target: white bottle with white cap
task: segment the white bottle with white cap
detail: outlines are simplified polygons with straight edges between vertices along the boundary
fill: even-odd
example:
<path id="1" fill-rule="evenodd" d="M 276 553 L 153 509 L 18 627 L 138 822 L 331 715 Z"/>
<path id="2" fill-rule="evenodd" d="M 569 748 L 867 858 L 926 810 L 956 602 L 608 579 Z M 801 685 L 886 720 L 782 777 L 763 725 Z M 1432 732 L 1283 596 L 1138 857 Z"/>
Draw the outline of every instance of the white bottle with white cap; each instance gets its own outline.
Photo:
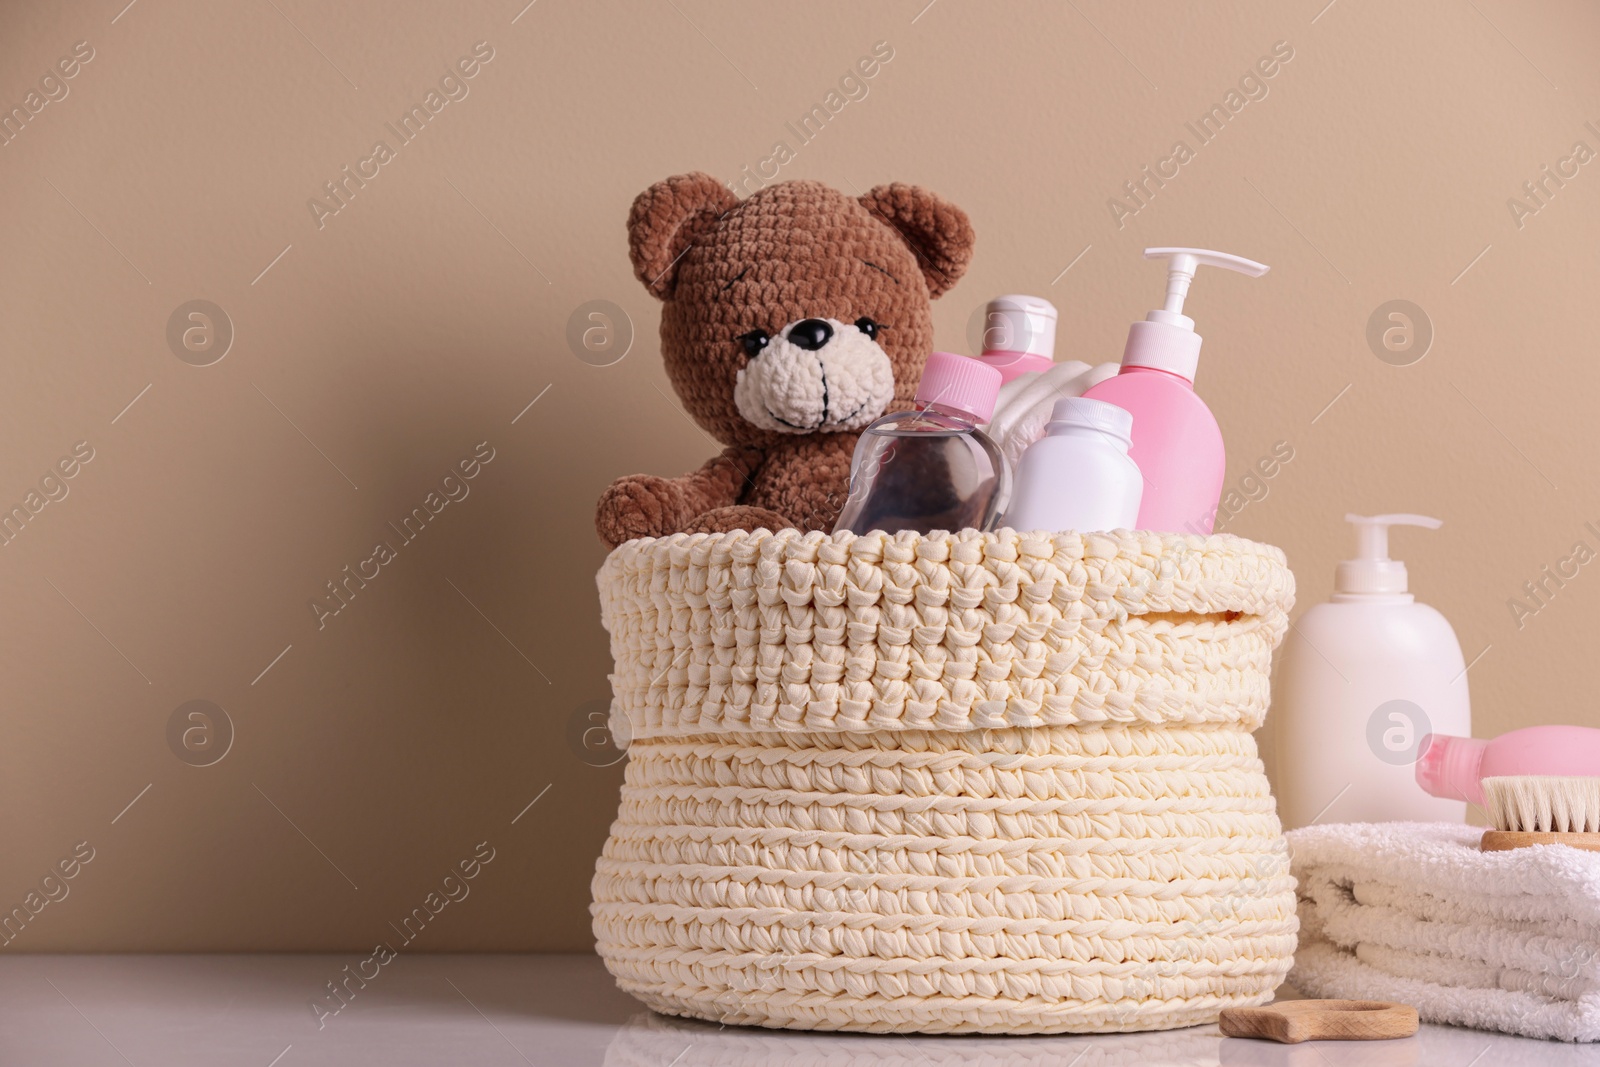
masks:
<path id="1" fill-rule="evenodd" d="M 1465 821 L 1465 802 L 1431 797 L 1415 783 L 1414 767 L 1427 734 L 1472 735 L 1466 664 L 1452 626 L 1435 608 L 1417 602 L 1409 591 L 1406 564 L 1388 557 L 1388 531 L 1394 524 L 1439 529 L 1439 520 L 1417 515 L 1345 516 L 1358 530 L 1358 555 L 1338 565 L 1332 601 L 1312 607 L 1295 622 L 1286 638 L 1273 691 L 1272 719 L 1277 738 L 1276 790 L 1280 815 L 1287 830 L 1316 822 Z"/>
<path id="2" fill-rule="evenodd" d="M 1019 531 L 1084 532 L 1134 528 L 1144 485 L 1138 467 L 1129 456 L 1133 415 L 1116 405 L 1081 397 L 1067 397 L 1056 402 L 1044 435 L 1025 450 L 1017 467 L 1011 503 L 1001 524 Z"/>

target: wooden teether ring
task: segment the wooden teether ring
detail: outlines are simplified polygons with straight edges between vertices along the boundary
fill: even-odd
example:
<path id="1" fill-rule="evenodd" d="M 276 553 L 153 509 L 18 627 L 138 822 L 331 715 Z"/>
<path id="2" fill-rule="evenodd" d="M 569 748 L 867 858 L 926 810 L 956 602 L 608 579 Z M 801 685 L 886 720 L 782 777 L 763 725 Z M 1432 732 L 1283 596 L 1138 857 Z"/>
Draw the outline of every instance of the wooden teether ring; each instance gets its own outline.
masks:
<path id="1" fill-rule="evenodd" d="M 1253 1008 L 1232 1008 L 1221 1011 L 1219 1026 L 1223 1034 L 1232 1037 L 1266 1039 L 1284 1043 L 1297 1043 L 1309 1040 L 1382 1040 L 1410 1037 L 1418 1031 L 1419 1017 L 1415 1007 L 1390 1002 L 1343 1000 L 1300 1000 Z"/>

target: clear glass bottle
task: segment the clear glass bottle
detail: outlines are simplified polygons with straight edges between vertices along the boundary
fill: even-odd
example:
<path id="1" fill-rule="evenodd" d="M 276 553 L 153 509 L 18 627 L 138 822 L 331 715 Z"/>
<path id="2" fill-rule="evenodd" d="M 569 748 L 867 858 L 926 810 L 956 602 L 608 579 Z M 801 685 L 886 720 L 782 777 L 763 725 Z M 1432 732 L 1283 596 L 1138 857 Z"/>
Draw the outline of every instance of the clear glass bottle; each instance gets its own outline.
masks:
<path id="1" fill-rule="evenodd" d="M 975 359 L 951 353 L 932 352 L 916 394 L 917 410 L 884 415 L 861 433 L 853 456 L 849 495 L 833 530 L 862 534 L 876 529 L 892 534 L 908 530 L 922 533 L 990 528 L 1007 505 L 1011 474 L 1000 448 L 979 426 L 991 417 L 1002 378 L 1000 371 Z"/>

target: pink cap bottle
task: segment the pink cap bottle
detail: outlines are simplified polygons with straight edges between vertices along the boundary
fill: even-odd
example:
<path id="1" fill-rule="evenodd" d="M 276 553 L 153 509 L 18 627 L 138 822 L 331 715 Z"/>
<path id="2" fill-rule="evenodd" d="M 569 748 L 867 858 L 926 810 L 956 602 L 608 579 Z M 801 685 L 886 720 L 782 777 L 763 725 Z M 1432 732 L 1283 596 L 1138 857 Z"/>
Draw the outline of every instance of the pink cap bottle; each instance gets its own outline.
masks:
<path id="1" fill-rule="evenodd" d="M 1481 806 L 1486 802 L 1481 785 L 1482 778 L 1508 776 L 1559 776 L 1600 777 L 1600 730 L 1570 725 L 1545 725 L 1519 729 L 1490 740 L 1435 734 L 1427 735 L 1419 749 L 1422 753 L 1415 766 L 1416 782 L 1428 793 L 1437 797 L 1464 799 Z"/>
<path id="2" fill-rule="evenodd" d="M 1053 365 L 1058 312 L 1054 305 L 1039 297 L 1014 294 L 995 298 L 985 307 L 981 360 L 1001 373 L 1001 385 L 1025 374 L 1048 371 Z"/>
<path id="3" fill-rule="evenodd" d="M 833 531 L 864 534 L 874 530 L 927 532 L 990 529 L 1009 499 L 1010 472 L 999 446 L 978 427 L 992 417 L 1001 382 L 1001 371 L 974 358 L 946 352 L 932 352 L 915 395 L 916 409 L 885 414 L 861 432 L 853 457 L 850 486 Z"/>
<path id="4" fill-rule="evenodd" d="M 1002 378 L 1001 370 L 977 360 L 954 353 L 936 351 L 930 354 L 914 397 L 917 404 L 967 416 L 974 423 L 985 423 L 992 417 Z"/>

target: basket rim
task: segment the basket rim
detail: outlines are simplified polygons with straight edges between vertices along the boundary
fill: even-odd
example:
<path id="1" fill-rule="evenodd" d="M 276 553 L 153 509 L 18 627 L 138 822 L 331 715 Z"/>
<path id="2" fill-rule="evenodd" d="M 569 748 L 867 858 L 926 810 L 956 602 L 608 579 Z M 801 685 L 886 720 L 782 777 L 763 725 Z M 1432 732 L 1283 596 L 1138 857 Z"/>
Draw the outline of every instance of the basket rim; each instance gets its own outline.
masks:
<path id="1" fill-rule="evenodd" d="M 1281 550 L 1228 534 L 1210 536 L 1131 531 L 1087 535 L 964 531 L 954 534 L 826 534 L 793 530 L 690 534 L 631 542 L 614 550 L 596 578 L 614 660 L 612 730 L 633 740 L 704 733 L 979 729 L 1124 723 L 1259 726 L 1266 713 L 1269 657 L 1287 629 L 1295 582 Z"/>
<path id="2" fill-rule="evenodd" d="M 1294 600 L 1294 579 L 1282 548 L 1230 534 L 1186 534 L 1149 531 L 1064 532 L 1017 531 L 1008 527 L 992 531 L 869 533 L 802 531 L 797 529 L 688 533 L 627 541 L 610 552 L 596 575 L 605 623 L 608 586 L 634 567 L 647 566 L 701 571 L 728 563 L 833 564 L 879 569 L 939 564 L 979 570 L 995 564 L 1069 569 L 1075 564 L 1101 564 L 1121 558 L 1125 564 L 1076 598 L 1099 615 L 1118 618 L 1156 613 L 1282 615 L 1285 620 Z M 1167 583 L 1186 588 L 1168 590 Z"/>

